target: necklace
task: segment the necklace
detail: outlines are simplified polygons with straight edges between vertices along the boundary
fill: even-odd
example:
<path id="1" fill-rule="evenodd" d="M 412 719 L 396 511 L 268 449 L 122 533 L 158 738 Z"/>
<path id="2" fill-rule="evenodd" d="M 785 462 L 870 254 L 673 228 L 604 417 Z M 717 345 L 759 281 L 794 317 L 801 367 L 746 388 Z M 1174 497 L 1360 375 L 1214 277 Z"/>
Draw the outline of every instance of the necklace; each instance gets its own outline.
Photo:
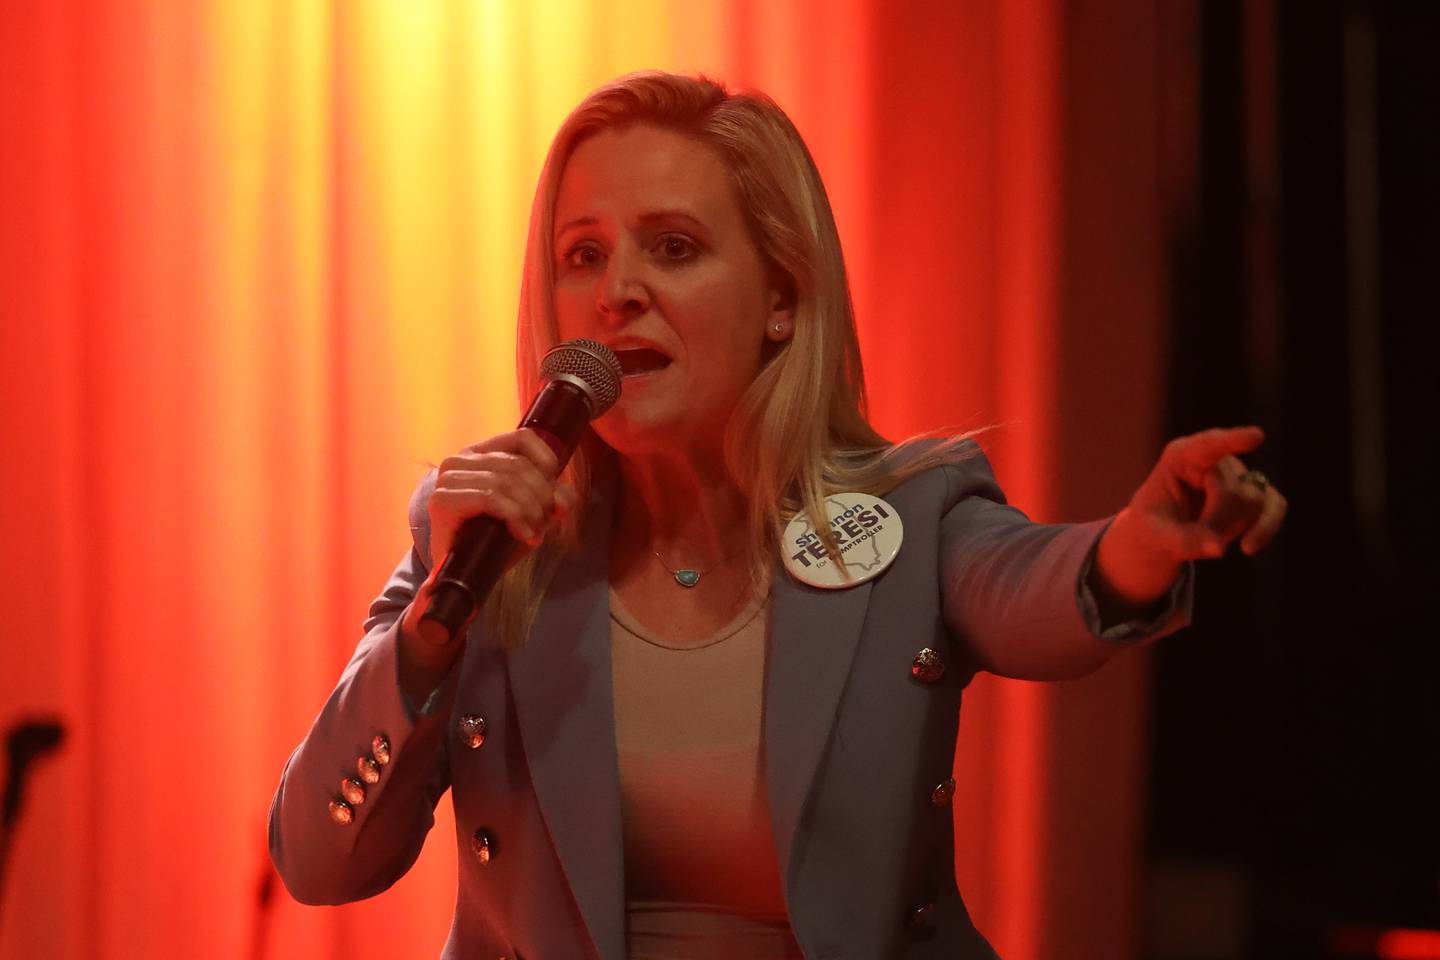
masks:
<path id="1" fill-rule="evenodd" d="M 660 552 L 652 547 L 652 553 L 664 569 L 671 573 L 675 581 L 681 586 L 687 588 L 693 588 L 699 583 L 702 575 L 709 573 L 738 555 L 739 551 L 722 558 L 709 568 L 702 570 L 691 568 L 672 568 L 664 559 Z"/>

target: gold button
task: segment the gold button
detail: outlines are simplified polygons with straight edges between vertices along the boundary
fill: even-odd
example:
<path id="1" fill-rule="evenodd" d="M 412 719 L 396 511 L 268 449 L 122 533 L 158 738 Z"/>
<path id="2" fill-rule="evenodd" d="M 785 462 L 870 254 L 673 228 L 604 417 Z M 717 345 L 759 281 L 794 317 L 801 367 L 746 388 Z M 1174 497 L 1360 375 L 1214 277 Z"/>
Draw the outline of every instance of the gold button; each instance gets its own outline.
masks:
<path id="1" fill-rule="evenodd" d="M 366 784 L 373 785 L 379 782 L 381 772 L 379 764 L 369 757 L 358 757 L 357 762 L 357 769 L 360 779 Z"/>
<path id="2" fill-rule="evenodd" d="M 927 647 L 920 650 L 916 655 L 911 666 L 911 674 L 913 678 L 923 683 L 929 684 L 938 681 L 943 674 L 945 669 L 944 659 L 940 653 L 932 648 Z"/>
<path id="3" fill-rule="evenodd" d="M 487 725 L 483 717 L 473 714 L 467 714 L 459 720 L 459 734 L 462 743 L 470 749 L 478 749 L 485 740 Z"/>
<path id="4" fill-rule="evenodd" d="M 478 861 L 483 865 L 490 863 L 495 851 L 494 841 L 486 831 L 481 829 L 475 831 L 471 839 L 471 848 Z"/>
<path id="5" fill-rule="evenodd" d="M 352 807 L 342 799 L 336 798 L 330 801 L 329 806 L 330 816 L 335 823 L 342 825 L 349 825 L 353 820 L 353 814 Z"/>
<path id="6" fill-rule="evenodd" d="M 933 915 L 934 903 L 925 903 L 911 911 L 907 923 L 911 937 L 915 939 L 929 939 L 935 932 Z"/>
<path id="7" fill-rule="evenodd" d="M 382 735 L 378 735 L 373 738 L 371 750 L 374 760 L 381 766 L 387 765 L 391 760 L 390 744 L 387 738 Z"/>
<path id="8" fill-rule="evenodd" d="M 341 793 L 347 803 L 353 806 L 358 806 L 364 803 L 366 795 L 364 786 L 357 778 L 347 777 L 341 783 Z"/>

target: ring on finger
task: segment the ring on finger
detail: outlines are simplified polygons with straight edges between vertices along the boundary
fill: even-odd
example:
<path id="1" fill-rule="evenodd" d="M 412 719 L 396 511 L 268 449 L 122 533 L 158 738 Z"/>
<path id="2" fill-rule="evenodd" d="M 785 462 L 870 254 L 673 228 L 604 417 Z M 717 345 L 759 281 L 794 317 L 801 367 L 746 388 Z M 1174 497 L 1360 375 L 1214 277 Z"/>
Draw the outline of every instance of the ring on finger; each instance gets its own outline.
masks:
<path id="1" fill-rule="evenodd" d="M 1267 476 L 1262 472 L 1258 470 L 1248 470 L 1239 477 L 1240 482 L 1252 485 L 1263 491 L 1267 490 L 1270 486 L 1270 482 Z"/>

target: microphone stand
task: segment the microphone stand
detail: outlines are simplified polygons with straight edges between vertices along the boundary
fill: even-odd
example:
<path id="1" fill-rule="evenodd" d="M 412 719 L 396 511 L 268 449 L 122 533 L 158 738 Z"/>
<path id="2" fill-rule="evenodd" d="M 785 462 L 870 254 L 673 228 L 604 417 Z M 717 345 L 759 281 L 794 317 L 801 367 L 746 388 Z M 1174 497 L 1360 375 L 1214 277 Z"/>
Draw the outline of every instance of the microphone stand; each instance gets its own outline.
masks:
<path id="1" fill-rule="evenodd" d="M 0 906 L 5 902 L 6 879 L 13 839 L 18 826 L 30 770 L 34 763 L 58 750 L 64 739 L 64 728 L 57 719 L 22 721 L 11 727 L 6 737 L 7 751 L 7 769 L 6 786 L 0 808 Z"/>

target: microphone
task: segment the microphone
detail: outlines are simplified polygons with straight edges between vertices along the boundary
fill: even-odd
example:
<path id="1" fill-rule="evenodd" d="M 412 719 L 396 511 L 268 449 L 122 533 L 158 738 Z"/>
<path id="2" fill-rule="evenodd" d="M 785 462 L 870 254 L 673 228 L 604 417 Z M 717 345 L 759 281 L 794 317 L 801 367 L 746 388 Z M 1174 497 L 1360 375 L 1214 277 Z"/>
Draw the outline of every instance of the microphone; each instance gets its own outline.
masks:
<path id="1" fill-rule="evenodd" d="M 552 449 L 563 469 L 588 423 L 611 408 L 620 396 L 621 367 L 612 349 L 595 340 L 577 339 L 559 343 L 543 356 L 539 371 L 543 384 L 517 429 L 530 428 Z M 458 530 L 450 553 L 439 568 L 429 602 L 419 624 L 427 639 L 451 642 L 496 583 L 519 544 L 510 535 L 504 522 L 487 514 L 467 519 Z M 445 631 L 442 639 L 433 632 L 432 625 Z"/>

